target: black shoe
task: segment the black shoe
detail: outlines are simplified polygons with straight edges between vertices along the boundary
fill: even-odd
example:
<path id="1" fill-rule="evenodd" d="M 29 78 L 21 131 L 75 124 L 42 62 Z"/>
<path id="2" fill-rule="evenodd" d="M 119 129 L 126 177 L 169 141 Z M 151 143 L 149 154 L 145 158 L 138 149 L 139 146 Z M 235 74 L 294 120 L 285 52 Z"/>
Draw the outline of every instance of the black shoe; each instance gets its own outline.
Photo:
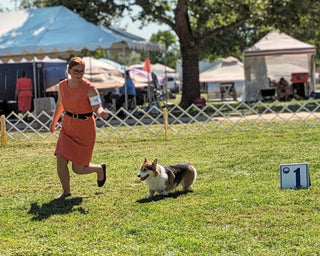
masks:
<path id="1" fill-rule="evenodd" d="M 103 169 L 104 178 L 101 180 L 97 180 L 98 186 L 98 187 L 102 187 L 105 183 L 107 177 L 106 176 L 106 166 L 103 162 L 101 165 L 101 166 Z"/>

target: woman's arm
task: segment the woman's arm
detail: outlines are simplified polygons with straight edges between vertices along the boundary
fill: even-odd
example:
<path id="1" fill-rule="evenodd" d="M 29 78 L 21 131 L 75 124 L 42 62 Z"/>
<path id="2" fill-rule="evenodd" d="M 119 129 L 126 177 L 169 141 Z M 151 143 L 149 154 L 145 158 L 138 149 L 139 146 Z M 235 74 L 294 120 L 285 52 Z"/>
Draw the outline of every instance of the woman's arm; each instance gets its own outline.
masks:
<path id="1" fill-rule="evenodd" d="M 49 129 L 50 127 L 50 132 L 52 133 L 54 132 L 58 121 L 64 109 L 63 108 L 60 92 L 60 90 L 58 90 L 58 99 L 56 105 L 55 111 L 52 122 L 50 124 Z"/>
<path id="2" fill-rule="evenodd" d="M 109 114 L 108 110 L 107 110 L 102 107 L 99 93 L 95 87 L 90 87 L 87 95 L 93 108 L 93 110 L 96 114 L 97 116 L 105 119 L 108 118 Z"/>

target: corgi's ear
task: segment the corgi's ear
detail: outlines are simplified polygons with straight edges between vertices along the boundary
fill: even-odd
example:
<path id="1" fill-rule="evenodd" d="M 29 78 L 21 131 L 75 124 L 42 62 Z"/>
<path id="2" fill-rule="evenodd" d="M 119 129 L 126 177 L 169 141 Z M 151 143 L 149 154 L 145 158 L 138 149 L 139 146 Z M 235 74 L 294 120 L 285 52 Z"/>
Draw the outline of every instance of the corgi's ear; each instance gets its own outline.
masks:
<path id="1" fill-rule="evenodd" d="M 147 158 L 145 157 L 144 163 L 148 162 L 147 161 Z"/>
<path id="2" fill-rule="evenodd" d="M 160 172 L 160 170 L 157 165 L 158 159 L 157 157 L 152 163 L 152 169 L 154 173 L 154 176 L 157 176 Z"/>
<path id="3" fill-rule="evenodd" d="M 152 169 L 155 169 L 157 165 L 158 159 L 157 157 L 153 162 L 152 165 Z"/>

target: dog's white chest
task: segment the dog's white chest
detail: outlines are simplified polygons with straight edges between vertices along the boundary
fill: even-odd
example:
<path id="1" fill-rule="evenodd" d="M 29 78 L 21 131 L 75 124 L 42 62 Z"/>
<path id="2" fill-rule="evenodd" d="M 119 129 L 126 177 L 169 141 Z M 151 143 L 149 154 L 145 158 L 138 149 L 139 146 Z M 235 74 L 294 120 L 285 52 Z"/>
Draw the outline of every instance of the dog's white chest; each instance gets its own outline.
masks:
<path id="1" fill-rule="evenodd" d="M 161 167 L 161 173 L 159 174 L 155 177 L 150 177 L 150 178 L 146 180 L 147 186 L 150 188 L 148 189 L 154 190 L 158 192 L 165 190 L 166 186 L 166 181 L 168 180 L 168 176 L 165 171 L 164 168 Z"/>

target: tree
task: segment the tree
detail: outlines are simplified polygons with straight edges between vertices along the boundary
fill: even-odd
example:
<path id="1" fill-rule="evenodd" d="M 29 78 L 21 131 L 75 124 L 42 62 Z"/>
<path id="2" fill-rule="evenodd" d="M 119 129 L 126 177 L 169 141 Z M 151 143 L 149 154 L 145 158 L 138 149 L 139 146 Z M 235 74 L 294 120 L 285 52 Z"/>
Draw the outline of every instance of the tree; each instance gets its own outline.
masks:
<path id="1" fill-rule="evenodd" d="M 198 60 L 200 56 L 203 57 L 205 53 L 213 58 L 230 53 L 234 53 L 239 57 L 246 46 L 260 38 L 273 28 L 279 28 L 283 31 L 294 31 L 293 37 L 298 33 L 304 33 L 304 29 L 300 29 L 305 21 L 306 26 L 310 26 L 317 31 L 319 37 L 319 1 L 315 0 L 261 0 L 257 1 L 247 0 L 201 0 L 132 0 L 129 4 L 140 6 L 141 10 L 137 16 L 132 18 L 146 21 L 144 22 L 154 21 L 167 24 L 176 34 L 179 40 L 182 59 L 183 75 L 183 88 L 182 97 L 180 105 L 186 107 L 193 103 L 194 99 L 200 96 Z M 310 38 L 317 38 L 314 36 L 309 34 Z"/>
<path id="2" fill-rule="evenodd" d="M 170 67 L 175 68 L 176 64 L 176 62 L 179 56 L 179 52 L 178 45 L 176 41 L 176 36 L 170 31 L 158 31 L 157 33 L 152 35 L 150 39 L 150 41 L 160 44 L 164 45 L 166 50 L 165 53 L 152 51 L 154 52 L 141 53 L 141 58 L 144 59 L 148 56 L 150 59 L 151 63 L 160 63 L 166 65 Z"/>
<path id="3" fill-rule="evenodd" d="M 225 4 L 226 1 L 213 1 L 207 0 L 203 1 L 193 0 L 162 1 L 158 0 L 135 0 L 134 3 L 142 8 L 142 11 L 139 13 L 138 18 L 146 21 L 156 21 L 167 24 L 176 34 L 179 40 L 182 60 L 183 76 L 183 81 L 182 98 L 180 104 L 183 107 L 188 107 L 193 103 L 194 99 L 200 97 L 199 72 L 198 61 L 199 63 L 199 48 L 202 44 L 225 30 L 237 28 L 246 22 L 250 17 L 249 1 L 227 1 L 229 4 Z"/>

